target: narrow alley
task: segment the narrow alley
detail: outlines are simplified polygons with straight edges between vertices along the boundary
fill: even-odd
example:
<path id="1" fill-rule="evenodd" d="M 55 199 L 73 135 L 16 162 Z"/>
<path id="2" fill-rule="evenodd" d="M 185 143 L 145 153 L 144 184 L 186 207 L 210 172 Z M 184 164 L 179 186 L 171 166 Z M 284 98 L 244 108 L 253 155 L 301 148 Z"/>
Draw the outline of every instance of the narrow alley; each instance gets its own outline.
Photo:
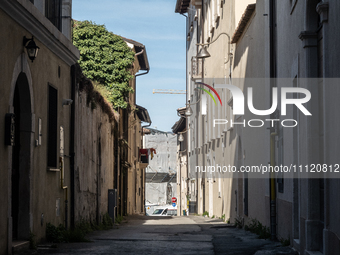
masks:
<path id="1" fill-rule="evenodd" d="M 105 231 L 98 231 L 91 233 L 87 238 L 91 241 L 86 243 L 70 243 L 58 244 L 56 249 L 45 245 L 40 246 L 37 251 L 32 252 L 27 254 L 80 254 L 84 255 L 91 254 L 162 254 L 166 253 L 179 254 L 240 254 L 244 255 L 279 254 L 296 254 L 290 247 L 282 247 L 281 243 L 258 239 L 256 235 L 241 229 L 236 228 L 229 224 L 224 223 L 220 220 L 200 216 L 178 217 L 157 217 L 135 216 L 128 216 L 124 222 L 120 225 L 111 230 Z"/>

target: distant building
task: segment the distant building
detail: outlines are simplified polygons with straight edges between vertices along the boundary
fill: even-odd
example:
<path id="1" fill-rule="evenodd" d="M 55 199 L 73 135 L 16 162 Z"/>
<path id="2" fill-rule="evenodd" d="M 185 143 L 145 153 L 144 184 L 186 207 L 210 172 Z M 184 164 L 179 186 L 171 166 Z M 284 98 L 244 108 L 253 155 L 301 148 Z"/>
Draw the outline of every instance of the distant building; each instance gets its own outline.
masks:
<path id="1" fill-rule="evenodd" d="M 145 194 L 146 204 L 157 204 L 159 205 L 172 204 L 171 199 L 173 197 L 177 197 L 177 171 L 176 167 L 177 139 L 175 135 L 165 132 L 150 128 L 148 128 L 145 133 L 144 137 L 143 146 L 144 150 L 149 150 L 148 160 L 149 158 L 149 164 L 146 170 L 146 175 Z M 154 148 L 155 152 L 150 151 Z"/>

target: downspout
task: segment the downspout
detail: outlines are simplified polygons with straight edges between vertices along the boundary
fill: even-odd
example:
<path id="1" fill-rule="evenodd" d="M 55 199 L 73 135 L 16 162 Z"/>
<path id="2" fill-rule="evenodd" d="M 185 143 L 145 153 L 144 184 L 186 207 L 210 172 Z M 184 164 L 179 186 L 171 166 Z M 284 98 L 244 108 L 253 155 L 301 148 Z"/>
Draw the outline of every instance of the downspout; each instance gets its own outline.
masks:
<path id="1" fill-rule="evenodd" d="M 144 53 L 144 47 L 140 52 L 136 53 L 135 54 L 134 56 L 136 57 Z M 136 76 L 138 75 L 134 75 L 134 84 L 136 87 Z M 134 93 L 134 103 L 136 103 L 136 93 Z M 147 72 L 145 73 L 139 74 L 142 75 L 147 74 Z M 133 66 L 134 68 L 134 63 Z M 137 59 L 138 61 L 138 58 Z"/>
<path id="2" fill-rule="evenodd" d="M 144 49 L 141 50 L 141 51 L 135 54 L 135 56 L 137 56 L 141 55 L 144 51 Z"/>
<path id="3" fill-rule="evenodd" d="M 276 192 L 275 174 L 273 170 L 275 166 L 275 138 L 277 135 L 275 128 L 270 128 L 270 165 L 272 166 L 272 170 L 270 174 L 270 219 L 271 239 L 276 240 Z M 276 11 L 275 0 L 270 0 L 269 4 L 270 32 L 270 106 L 272 103 L 272 88 L 276 86 L 274 79 L 276 78 L 276 65 L 275 38 L 275 29 Z M 271 114 L 271 118 L 275 118 L 275 113 Z"/>
<path id="4" fill-rule="evenodd" d="M 186 204 L 187 212 L 186 216 L 190 215 L 189 214 L 188 198 L 189 192 L 189 181 L 188 183 L 189 176 L 189 172 L 188 165 L 189 167 L 188 160 L 189 160 L 188 155 L 188 144 L 189 146 L 188 139 L 188 133 L 186 136 L 186 178 L 187 185 L 186 198 Z M 188 40 L 186 38 L 186 102 L 187 104 L 188 100 L 188 96 L 189 88 L 188 90 L 189 85 L 188 78 Z M 186 19 L 186 37 L 187 38 L 188 33 L 189 29 L 188 30 L 189 25 L 189 21 L 188 16 L 185 15 L 181 13 L 181 15 L 185 17 Z M 186 123 L 186 127 L 188 131 L 189 129 L 189 125 L 188 118 L 185 119 Z"/>
<path id="5" fill-rule="evenodd" d="M 149 73 L 150 69 L 148 66 L 146 72 L 134 75 L 136 76 L 134 77 L 145 75 Z M 138 56 L 144 53 L 144 49 L 141 50 L 141 51 L 135 54 L 135 56 Z"/>
<path id="6" fill-rule="evenodd" d="M 271 234 L 271 238 L 272 240 L 276 240 L 276 185 L 275 180 L 276 182 L 274 168 L 276 164 L 275 161 L 275 141 L 277 134 L 278 133 L 272 132 L 270 135 L 270 164 L 272 168 L 272 169 L 270 173 L 270 216 Z"/>
<path id="7" fill-rule="evenodd" d="M 202 117 L 202 156 L 202 164 L 203 170 L 205 167 L 205 156 L 203 152 L 204 146 L 204 123 L 205 119 L 203 114 Z M 202 41 L 204 44 L 204 0 L 202 0 L 201 15 Z M 205 173 L 203 173 L 203 188 L 202 186 L 203 192 L 203 214 L 205 211 Z M 204 64 L 205 60 L 203 58 L 202 60 L 202 81 L 204 84 Z"/>
<path id="8" fill-rule="evenodd" d="M 150 69 L 148 66 L 146 72 L 134 75 L 136 76 L 134 77 L 136 77 L 148 74 L 150 70 Z M 144 48 L 142 51 L 135 54 L 135 56 L 142 55 L 140 54 L 144 53 Z"/>
<path id="9" fill-rule="evenodd" d="M 70 194 L 70 201 L 70 220 L 71 228 L 74 228 L 75 224 L 75 218 L 74 220 L 75 215 L 74 192 L 74 175 L 75 153 L 75 141 L 74 143 L 75 135 L 75 106 L 76 100 L 75 102 L 76 81 L 76 71 L 75 65 L 71 65 L 71 100 L 72 98 L 73 102 L 71 105 L 71 110 L 70 131 L 70 147 L 69 151 L 70 155 Z"/>
<path id="10" fill-rule="evenodd" d="M 64 157 L 62 156 L 59 157 L 60 169 L 60 187 L 63 191 L 64 189 L 65 198 L 64 203 L 65 201 L 65 227 L 67 230 L 68 226 L 68 186 L 64 186 L 64 177 L 65 173 L 64 162 Z"/>
<path id="11" fill-rule="evenodd" d="M 136 74 L 135 77 L 145 75 L 149 73 L 150 69 L 149 69 L 147 70 L 146 71 L 146 72 L 140 74 Z"/>
<path id="12" fill-rule="evenodd" d="M 141 131 L 142 139 L 143 139 L 142 142 L 141 148 L 143 148 L 144 142 L 143 143 L 144 138 L 144 134 L 143 129 L 147 127 L 151 126 L 152 122 L 151 119 L 149 123 L 150 124 L 143 126 L 141 126 L 142 132 Z M 137 85 L 136 81 L 136 77 L 148 74 L 150 70 L 149 64 L 148 66 L 147 64 L 147 68 L 146 72 L 138 74 L 135 75 L 135 86 L 137 86 L 136 83 Z M 135 56 L 138 56 L 144 53 L 145 49 L 144 47 L 141 51 L 135 54 Z M 143 179 L 145 179 L 145 168 L 143 171 Z M 144 203 L 143 208 L 145 208 L 145 194 L 144 197 Z M 143 183 L 144 185 L 144 191 L 145 189 L 145 182 Z M 136 104 L 136 99 L 135 102 Z"/>
<path id="13" fill-rule="evenodd" d="M 135 75 L 135 80 L 136 78 L 136 77 L 148 74 L 150 70 L 150 69 L 148 66 L 146 72 L 138 74 Z M 142 137 L 144 136 L 143 132 L 143 128 L 146 127 L 147 127 L 151 126 L 152 122 L 151 120 L 149 123 L 150 124 L 141 127 L 142 129 Z M 135 56 L 138 56 L 144 53 L 144 49 L 141 50 L 141 51 L 135 54 Z M 143 149 L 143 145 L 142 143 L 142 147 Z M 135 83 L 136 85 L 136 80 Z"/>

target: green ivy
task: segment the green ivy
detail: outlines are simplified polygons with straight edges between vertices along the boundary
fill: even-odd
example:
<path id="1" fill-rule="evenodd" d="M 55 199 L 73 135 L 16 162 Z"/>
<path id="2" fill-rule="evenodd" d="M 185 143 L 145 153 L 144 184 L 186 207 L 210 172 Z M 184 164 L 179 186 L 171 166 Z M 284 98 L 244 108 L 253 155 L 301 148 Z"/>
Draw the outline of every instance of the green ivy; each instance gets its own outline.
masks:
<path id="1" fill-rule="evenodd" d="M 79 65 L 82 69 L 84 74 L 90 79 L 104 85 L 108 91 L 108 99 L 112 104 L 114 108 L 127 108 L 128 102 L 125 101 L 129 94 L 134 92 L 129 83 L 133 76 L 131 73 L 131 69 L 134 61 L 134 52 L 131 50 L 120 36 L 115 35 L 107 30 L 104 25 L 98 25 L 90 21 L 75 21 L 73 31 L 73 44 L 79 49 L 80 53 Z"/>

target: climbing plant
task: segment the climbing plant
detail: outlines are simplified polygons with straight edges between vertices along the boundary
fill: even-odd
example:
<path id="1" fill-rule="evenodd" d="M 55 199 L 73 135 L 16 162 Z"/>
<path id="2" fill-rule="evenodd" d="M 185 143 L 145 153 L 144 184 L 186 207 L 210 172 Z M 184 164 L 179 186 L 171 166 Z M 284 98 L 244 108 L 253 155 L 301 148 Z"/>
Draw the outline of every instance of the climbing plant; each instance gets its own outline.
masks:
<path id="1" fill-rule="evenodd" d="M 107 30 L 104 25 L 98 25 L 90 21 L 75 21 L 73 29 L 73 44 L 80 50 L 80 55 L 79 64 L 86 76 L 93 81 L 100 82 L 108 91 L 107 95 L 108 99 L 112 104 L 113 108 L 121 108 L 125 109 L 128 105 L 126 98 L 129 93 L 134 93 L 133 89 L 129 86 L 129 82 L 133 77 L 131 70 L 134 60 L 134 52 L 131 50 L 120 36 L 115 35 Z"/>

